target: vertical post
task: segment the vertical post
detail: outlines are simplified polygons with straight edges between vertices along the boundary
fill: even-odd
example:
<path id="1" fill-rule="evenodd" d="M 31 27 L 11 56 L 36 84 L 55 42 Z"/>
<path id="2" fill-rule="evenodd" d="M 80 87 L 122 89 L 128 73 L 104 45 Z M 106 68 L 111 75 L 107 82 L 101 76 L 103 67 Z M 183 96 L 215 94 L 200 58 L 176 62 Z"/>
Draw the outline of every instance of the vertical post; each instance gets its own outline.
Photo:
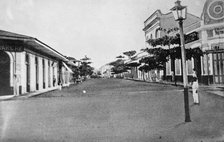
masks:
<path id="1" fill-rule="evenodd" d="M 188 81 L 186 67 L 186 60 L 185 45 L 183 30 L 183 20 L 179 20 L 180 37 L 181 43 L 181 49 L 182 63 L 183 77 L 184 93 L 184 99 L 185 115 L 185 122 L 191 122 L 190 118 L 189 105 L 188 89 Z"/>
<path id="2" fill-rule="evenodd" d="M 17 56 L 16 58 L 16 52 L 14 52 L 14 72 L 13 76 L 14 80 L 14 94 L 16 97 L 17 93 L 17 76 L 16 69 L 17 71 L 16 66 L 16 60 Z"/>
<path id="3" fill-rule="evenodd" d="M 14 87 L 14 94 L 15 96 L 19 95 L 19 83 L 18 78 L 19 80 L 17 70 L 17 53 L 15 50 L 14 55 L 14 84 L 15 82 Z"/>
<path id="4" fill-rule="evenodd" d="M 58 84 L 60 88 L 62 85 L 62 61 L 59 61 L 59 69 L 58 67 L 59 71 L 59 73 Z"/>

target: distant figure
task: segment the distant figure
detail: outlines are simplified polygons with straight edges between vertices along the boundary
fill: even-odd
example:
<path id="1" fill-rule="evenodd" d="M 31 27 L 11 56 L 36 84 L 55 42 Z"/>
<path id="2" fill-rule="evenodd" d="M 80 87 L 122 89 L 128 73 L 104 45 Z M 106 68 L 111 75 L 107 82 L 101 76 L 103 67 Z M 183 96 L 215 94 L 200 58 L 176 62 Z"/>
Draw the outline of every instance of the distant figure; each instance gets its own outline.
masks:
<path id="1" fill-rule="evenodd" d="M 63 89 L 62 88 L 62 84 L 60 76 L 58 79 L 58 82 L 59 90 Z"/>
<path id="2" fill-rule="evenodd" d="M 53 86 L 57 85 L 56 84 L 56 79 L 54 75 L 53 77 Z"/>
<path id="3" fill-rule="evenodd" d="M 61 85 L 61 80 L 59 76 L 58 81 L 58 85 Z"/>
<path id="4" fill-rule="evenodd" d="M 193 70 L 193 75 L 192 86 L 193 98 L 194 104 L 200 105 L 199 104 L 199 100 L 198 87 L 199 89 L 198 79 L 195 68 Z"/>

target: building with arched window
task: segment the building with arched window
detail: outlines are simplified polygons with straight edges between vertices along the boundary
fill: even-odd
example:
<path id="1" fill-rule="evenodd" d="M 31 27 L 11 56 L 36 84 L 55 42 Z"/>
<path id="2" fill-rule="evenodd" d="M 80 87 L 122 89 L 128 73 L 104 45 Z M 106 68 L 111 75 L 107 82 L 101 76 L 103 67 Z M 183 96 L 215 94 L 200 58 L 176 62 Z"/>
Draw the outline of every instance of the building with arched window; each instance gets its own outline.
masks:
<path id="1" fill-rule="evenodd" d="M 178 24 L 174 19 L 173 15 L 171 12 L 164 14 L 159 10 L 156 10 L 153 14 L 148 17 L 144 22 L 144 26 L 143 31 L 145 32 L 146 42 L 146 47 L 150 49 L 151 48 L 158 48 L 156 47 L 152 47 L 151 45 L 147 44 L 148 38 L 149 36 L 151 40 L 152 39 L 157 39 L 166 36 L 175 36 L 178 32 L 178 31 L 173 29 L 178 29 Z M 167 79 L 171 79 L 172 75 L 172 72 L 174 72 L 177 80 L 181 81 L 182 79 L 181 61 L 180 59 L 172 60 L 170 59 L 166 64 L 166 69 L 164 70 L 156 70 L 150 71 L 151 76 L 156 76 L 156 80 Z M 187 16 L 188 18 L 184 21 L 184 25 L 185 33 L 190 33 L 194 31 L 195 26 L 193 26 L 193 30 L 192 28 L 192 24 L 193 25 L 200 26 L 200 18 L 188 13 Z M 168 46 L 162 46 L 162 48 L 166 49 L 170 49 L 174 47 L 174 45 L 170 45 Z M 198 47 L 192 44 L 189 44 L 185 47 L 190 48 L 195 48 Z M 187 68 L 189 69 L 188 74 L 189 75 L 193 74 L 192 73 L 193 68 Z M 188 61 L 189 67 L 192 67 L 193 59 L 190 61 Z"/>
<path id="2" fill-rule="evenodd" d="M 203 77 L 204 75 L 203 81 L 205 82 L 217 84 L 224 84 L 224 0 L 207 0 L 204 6 L 201 17 L 201 26 L 198 30 L 201 32 L 202 36 L 202 40 L 201 45 L 202 49 L 205 53 L 201 60 L 201 73 Z"/>
<path id="3" fill-rule="evenodd" d="M 35 38 L 27 36 L 9 32 L 0 30 L 0 96 L 4 96 L 25 94 L 31 92 L 47 90 L 55 89 L 61 85 L 70 84 L 67 80 L 63 82 L 62 81 L 63 78 L 69 78 L 66 72 L 71 72 L 65 64 L 68 60 L 63 55 L 52 48 L 46 44 Z"/>
<path id="4" fill-rule="evenodd" d="M 190 60 L 187 60 L 187 73 L 188 77 L 191 77 L 193 68 L 197 69 L 197 73 L 200 83 L 209 84 L 224 84 L 224 0 L 206 0 L 201 16 L 202 17 L 198 17 L 188 13 L 187 15 L 187 19 L 183 21 L 184 29 L 184 33 L 189 37 L 191 37 L 186 40 L 185 38 L 185 49 L 192 48 L 190 49 L 199 48 L 203 51 L 203 57 L 195 57 Z M 172 31 L 173 28 L 178 27 L 178 23 L 174 19 L 172 13 L 162 14 L 160 10 L 158 10 L 148 17 L 144 23 L 144 29 L 146 41 L 150 38 L 158 38 L 162 37 L 166 35 L 172 36 L 180 32 L 177 30 Z M 169 60 L 166 64 L 166 70 L 163 72 L 165 79 L 171 80 L 172 74 L 174 71 L 174 75 L 177 81 L 182 81 L 182 74 L 181 61 L 177 59 L 175 60 Z M 154 48 L 147 44 L 146 45 L 147 48 Z M 163 46 L 163 48 L 172 48 L 172 46 L 168 47 Z M 192 37 L 197 37 L 193 39 Z"/>

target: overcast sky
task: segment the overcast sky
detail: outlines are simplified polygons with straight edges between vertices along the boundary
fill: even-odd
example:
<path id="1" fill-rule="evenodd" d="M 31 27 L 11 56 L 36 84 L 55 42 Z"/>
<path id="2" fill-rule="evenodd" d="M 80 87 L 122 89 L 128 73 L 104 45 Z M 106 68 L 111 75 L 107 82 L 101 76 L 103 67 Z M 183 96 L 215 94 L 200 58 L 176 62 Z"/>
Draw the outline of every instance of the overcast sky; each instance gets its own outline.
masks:
<path id="1" fill-rule="evenodd" d="M 125 51 L 134 50 L 138 51 L 145 47 L 145 41 L 143 29 L 143 23 L 155 10 L 160 9 L 164 13 L 168 13 L 174 5 L 175 0 L 0 0 L 0 29 L 35 37 L 60 52 L 64 55 L 73 57 L 77 59 L 81 59 L 86 55 L 91 58 L 93 63 L 92 66 L 97 68 L 111 61 L 115 60 L 116 56 L 120 55 Z M 182 5 L 188 6 L 188 12 L 200 17 L 205 0 L 182 0 Z"/>

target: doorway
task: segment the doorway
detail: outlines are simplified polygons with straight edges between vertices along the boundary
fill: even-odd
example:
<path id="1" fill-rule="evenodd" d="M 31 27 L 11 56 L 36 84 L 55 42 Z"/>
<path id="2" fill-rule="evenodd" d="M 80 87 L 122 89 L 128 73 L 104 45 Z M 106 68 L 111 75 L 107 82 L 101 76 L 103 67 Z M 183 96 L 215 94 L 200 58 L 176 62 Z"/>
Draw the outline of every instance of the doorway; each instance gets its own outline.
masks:
<path id="1" fill-rule="evenodd" d="M 10 85 L 10 59 L 9 55 L 5 52 L 4 51 L 0 51 L 0 96 L 8 95 L 12 95 L 12 93 Z"/>
<path id="2" fill-rule="evenodd" d="M 199 56 L 200 57 L 195 57 L 194 60 L 194 67 L 196 70 L 196 74 L 198 78 L 198 81 L 201 82 L 202 82 L 201 77 L 201 57 Z"/>
<path id="3" fill-rule="evenodd" d="M 30 92 L 30 59 L 28 54 L 26 54 L 26 81 L 27 85 L 26 83 L 27 90 L 25 91 Z"/>
<path id="4" fill-rule="evenodd" d="M 213 70 L 214 75 L 213 77 L 214 79 L 214 83 L 217 84 L 224 84 L 224 53 L 213 53 Z"/>

